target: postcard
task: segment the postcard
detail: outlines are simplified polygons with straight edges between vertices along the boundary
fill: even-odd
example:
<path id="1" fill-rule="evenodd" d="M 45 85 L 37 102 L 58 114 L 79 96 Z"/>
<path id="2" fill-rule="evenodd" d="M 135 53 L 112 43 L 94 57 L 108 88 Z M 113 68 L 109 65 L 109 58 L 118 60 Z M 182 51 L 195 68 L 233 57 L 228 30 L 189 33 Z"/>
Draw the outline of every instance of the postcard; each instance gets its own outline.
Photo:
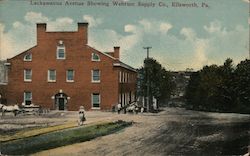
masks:
<path id="1" fill-rule="evenodd" d="M 122 155 L 165 155 L 250 155 L 250 42 L 249 37 L 250 19 L 249 0 L 0 0 L 0 155 L 109 155 L 113 156 Z"/>

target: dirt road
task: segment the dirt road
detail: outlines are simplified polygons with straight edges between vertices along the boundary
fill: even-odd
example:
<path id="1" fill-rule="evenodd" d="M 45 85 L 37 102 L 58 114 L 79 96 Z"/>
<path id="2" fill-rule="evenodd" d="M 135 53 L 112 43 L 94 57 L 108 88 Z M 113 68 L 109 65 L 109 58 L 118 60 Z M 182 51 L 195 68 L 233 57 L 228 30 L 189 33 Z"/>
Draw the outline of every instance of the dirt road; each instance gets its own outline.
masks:
<path id="1" fill-rule="evenodd" d="M 181 155 L 238 155 L 247 153 L 247 147 L 250 143 L 250 116 L 248 115 L 214 113 L 208 113 L 185 110 L 180 108 L 166 108 L 165 110 L 157 114 L 122 115 L 107 115 L 101 120 L 116 120 L 120 119 L 134 122 L 134 125 L 118 133 L 102 137 L 86 142 L 58 148 L 41 152 L 34 155 L 51 155 L 55 156 L 72 155 L 102 155 L 111 155 L 115 156 L 120 155 Z"/>

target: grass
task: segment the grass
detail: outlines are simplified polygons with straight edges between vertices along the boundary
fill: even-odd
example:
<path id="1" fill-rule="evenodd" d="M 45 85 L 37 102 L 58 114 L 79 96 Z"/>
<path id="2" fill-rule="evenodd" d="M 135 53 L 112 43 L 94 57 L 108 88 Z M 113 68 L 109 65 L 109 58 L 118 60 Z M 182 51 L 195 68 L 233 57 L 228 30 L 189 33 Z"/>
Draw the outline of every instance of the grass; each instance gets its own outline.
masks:
<path id="1" fill-rule="evenodd" d="M 132 124 L 131 122 L 117 121 L 115 122 L 111 122 L 94 125 L 93 125 L 86 127 L 80 127 L 72 128 L 65 130 L 61 131 L 57 131 L 50 133 L 40 135 L 11 141 L 5 142 L 1 142 L 0 150 L 2 154 L 13 155 L 25 155 L 35 153 L 41 151 L 72 144 L 81 142 L 88 141 L 97 137 L 107 135 L 118 131 Z"/>
<path id="2" fill-rule="evenodd" d="M 65 129 L 70 128 L 76 127 L 78 125 L 74 122 L 68 122 L 68 123 L 61 125 L 54 126 L 42 128 L 37 128 L 30 130 L 23 130 L 18 132 L 14 134 L 8 135 L 0 135 L 0 142 L 4 142 L 20 139 L 24 138 L 31 137 L 52 132 Z"/>

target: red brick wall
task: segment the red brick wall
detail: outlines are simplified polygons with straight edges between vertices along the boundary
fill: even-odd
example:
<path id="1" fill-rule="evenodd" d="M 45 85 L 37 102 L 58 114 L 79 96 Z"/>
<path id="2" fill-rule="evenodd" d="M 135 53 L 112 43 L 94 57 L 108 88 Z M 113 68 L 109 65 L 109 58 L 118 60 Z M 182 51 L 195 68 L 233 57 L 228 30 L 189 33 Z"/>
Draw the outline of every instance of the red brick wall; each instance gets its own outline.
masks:
<path id="1" fill-rule="evenodd" d="M 9 78 L 7 97 L 11 101 L 16 101 L 22 104 L 24 91 L 32 91 L 32 102 L 46 108 L 55 109 L 54 101 L 51 97 L 58 93 L 60 89 L 71 98 L 68 101 L 68 110 L 78 110 L 81 105 L 84 105 L 87 110 L 92 109 L 91 98 L 91 93 L 100 93 L 101 97 L 101 109 L 104 110 L 111 109 L 111 106 L 118 103 L 119 81 L 119 71 L 122 68 L 114 68 L 113 64 L 115 60 L 105 55 L 86 45 L 87 41 L 87 24 L 80 24 L 79 27 L 78 32 L 45 32 L 47 26 L 43 25 L 38 25 L 37 35 L 37 45 L 29 50 L 7 61 L 11 63 L 10 69 L 8 74 Z M 59 40 L 63 40 L 66 51 L 66 60 L 56 60 L 56 48 Z M 91 83 L 91 69 L 99 69 L 101 72 L 101 83 Z M 47 82 L 47 73 L 49 69 L 56 69 L 56 82 Z M 74 83 L 66 82 L 66 73 L 67 69 L 73 69 L 75 73 Z M 32 82 L 24 82 L 24 69 L 32 69 Z M 100 55 L 101 62 L 95 62 L 91 61 L 91 55 L 93 51 Z M 24 62 L 23 59 L 24 55 L 30 52 L 32 55 L 32 62 Z M 136 88 L 132 85 L 129 89 L 134 89 Z"/>

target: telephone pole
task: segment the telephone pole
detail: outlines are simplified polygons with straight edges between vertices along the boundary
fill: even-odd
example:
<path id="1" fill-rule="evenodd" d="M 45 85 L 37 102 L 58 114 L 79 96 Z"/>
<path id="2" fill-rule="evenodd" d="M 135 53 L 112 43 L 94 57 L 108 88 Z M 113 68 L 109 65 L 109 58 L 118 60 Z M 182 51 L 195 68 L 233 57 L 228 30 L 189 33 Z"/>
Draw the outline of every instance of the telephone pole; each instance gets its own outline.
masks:
<path id="1" fill-rule="evenodd" d="M 149 104 L 150 100 L 149 93 L 149 87 L 150 83 L 149 80 L 150 82 L 149 77 L 149 70 L 150 69 L 146 68 L 146 64 L 144 61 L 144 68 L 148 69 L 146 70 L 147 82 L 147 112 L 149 112 Z M 149 59 L 149 49 L 153 48 L 151 47 L 142 47 L 147 50 L 147 59 Z"/>

